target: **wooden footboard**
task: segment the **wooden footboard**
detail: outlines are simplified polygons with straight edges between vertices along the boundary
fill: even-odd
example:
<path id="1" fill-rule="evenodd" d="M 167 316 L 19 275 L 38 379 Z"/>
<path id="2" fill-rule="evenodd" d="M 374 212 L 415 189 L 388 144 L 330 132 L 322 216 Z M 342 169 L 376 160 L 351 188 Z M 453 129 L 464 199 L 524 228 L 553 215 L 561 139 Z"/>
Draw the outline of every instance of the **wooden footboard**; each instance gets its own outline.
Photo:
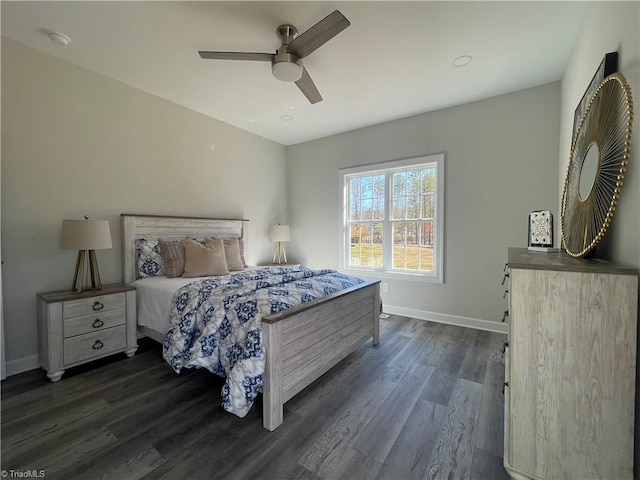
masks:
<path id="1" fill-rule="evenodd" d="M 371 338 L 376 346 L 379 342 L 379 312 L 380 304 L 379 281 L 370 281 L 341 291 L 329 296 L 308 302 L 262 319 L 263 339 L 266 351 L 266 364 L 263 388 L 263 426 L 273 432 L 283 421 L 283 404 Z"/>

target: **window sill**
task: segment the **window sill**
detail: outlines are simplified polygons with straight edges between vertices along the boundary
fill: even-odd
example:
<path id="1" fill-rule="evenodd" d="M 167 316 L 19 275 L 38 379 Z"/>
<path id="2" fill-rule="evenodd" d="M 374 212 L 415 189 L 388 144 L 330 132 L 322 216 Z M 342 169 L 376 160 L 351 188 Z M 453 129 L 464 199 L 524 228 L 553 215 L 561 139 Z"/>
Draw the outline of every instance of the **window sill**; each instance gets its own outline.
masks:
<path id="1" fill-rule="evenodd" d="M 442 278 L 435 274 L 424 274 L 404 272 L 397 272 L 385 270 L 372 270 L 352 268 L 346 268 L 340 267 L 339 271 L 348 275 L 360 277 L 367 279 L 390 279 L 437 284 L 443 284 L 444 282 Z"/>

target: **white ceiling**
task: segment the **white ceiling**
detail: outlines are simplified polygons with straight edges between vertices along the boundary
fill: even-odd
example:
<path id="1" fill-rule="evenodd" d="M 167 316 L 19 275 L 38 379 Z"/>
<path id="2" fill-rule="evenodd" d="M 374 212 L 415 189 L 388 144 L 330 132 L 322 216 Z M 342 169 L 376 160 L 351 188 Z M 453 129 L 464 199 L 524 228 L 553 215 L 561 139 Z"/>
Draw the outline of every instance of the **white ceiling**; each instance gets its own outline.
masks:
<path id="1" fill-rule="evenodd" d="M 567 62 L 585 10 L 584 2 L 457 2 L 401 1 L 311 2 L 179 1 L 103 2 L 88 1 L 2 2 L 2 35 L 284 145 L 289 145 L 399 118 L 453 106 L 560 80 Z M 280 43 L 275 30 L 282 23 L 292 23 L 301 33 L 338 8 L 351 22 L 351 26 L 303 60 L 305 65 L 325 100 L 312 106 L 294 84 L 281 82 L 272 76 L 269 63 L 200 59 L 197 50 L 275 52 Z M 52 43 L 46 34 L 52 30 L 69 36 L 72 42 L 65 47 Z M 456 69 L 451 62 L 460 55 L 472 55 L 472 63 Z M 293 121 L 282 121 L 281 115 L 292 115 Z"/>

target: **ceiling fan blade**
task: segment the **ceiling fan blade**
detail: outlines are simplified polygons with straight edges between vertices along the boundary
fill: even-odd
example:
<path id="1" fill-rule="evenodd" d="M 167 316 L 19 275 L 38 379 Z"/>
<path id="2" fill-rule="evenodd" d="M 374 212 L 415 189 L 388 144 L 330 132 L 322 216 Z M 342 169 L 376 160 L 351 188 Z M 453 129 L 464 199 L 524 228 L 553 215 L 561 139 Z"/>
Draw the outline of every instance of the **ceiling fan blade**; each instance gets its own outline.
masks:
<path id="1" fill-rule="evenodd" d="M 240 60 L 261 61 L 272 61 L 274 54 L 264 53 L 235 52 L 224 52 L 202 51 L 198 51 L 200 57 L 204 59 Z"/>
<path id="2" fill-rule="evenodd" d="M 295 82 L 298 87 L 310 102 L 312 104 L 317 103 L 323 100 L 323 99 L 316 86 L 305 68 L 303 66 L 303 72 L 301 78 Z"/>
<path id="3" fill-rule="evenodd" d="M 337 9 L 326 17 L 309 29 L 295 38 L 287 47 L 287 52 L 294 54 L 300 58 L 304 58 L 348 27 L 350 23 Z"/>

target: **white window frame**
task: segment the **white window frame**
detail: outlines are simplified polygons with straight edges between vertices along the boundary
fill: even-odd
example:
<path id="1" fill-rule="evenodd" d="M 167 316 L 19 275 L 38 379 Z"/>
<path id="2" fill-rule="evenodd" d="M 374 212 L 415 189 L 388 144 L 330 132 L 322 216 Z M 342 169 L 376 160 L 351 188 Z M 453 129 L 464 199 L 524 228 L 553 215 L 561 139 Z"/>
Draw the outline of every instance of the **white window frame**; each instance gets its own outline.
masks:
<path id="1" fill-rule="evenodd" d="M 367 277 L 421 281 L 444 284 L 444 171 L 444 153 L 424 156 L 347 168 L 339 169 L 339 183 L 342 196 L 340 203 L 339 248 L 339 270 L 345 273 Z M 346 245 L 350 245 L 350 233 L 348 227 L 348 219 L 349 203 L 347 183 L 348 177 L 355 174 L 390 172 L 394 170 L 401 170 L 428 163 L 436 164 L 436 208 L 434 246 L 434 272 L 417 272 L 392 269 L 388 266 L 378 267 L 358 267 L 348 266 L 347 256 L 351 253 Z M 385 196 L 385 217 L 383 222 L 386 241 L 383 243 L 384 259 L 385 264 L 389 263 L 392 253 L 392 245 L 390 233 L 392 228 L 389 212 L 390 212 L 391 186 L 387 180 Z"/>

